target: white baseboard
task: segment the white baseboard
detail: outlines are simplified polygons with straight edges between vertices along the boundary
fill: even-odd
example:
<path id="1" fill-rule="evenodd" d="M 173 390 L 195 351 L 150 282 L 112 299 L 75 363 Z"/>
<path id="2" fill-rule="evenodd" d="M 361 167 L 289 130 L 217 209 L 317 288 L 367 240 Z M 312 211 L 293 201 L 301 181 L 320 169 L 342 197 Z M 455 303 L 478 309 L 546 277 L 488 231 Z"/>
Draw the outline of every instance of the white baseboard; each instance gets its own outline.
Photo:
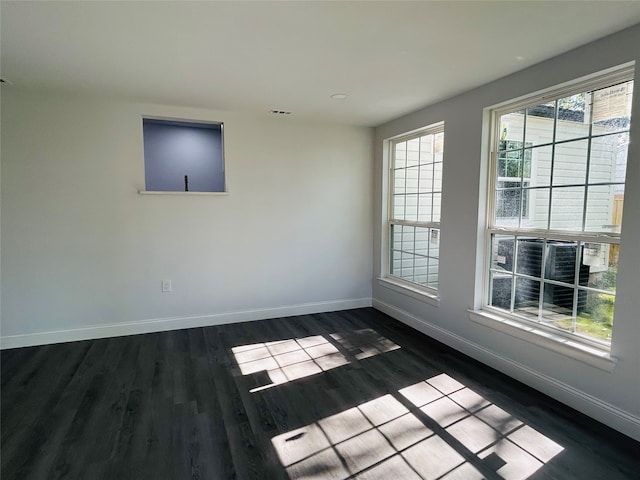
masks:
<path id="1" fill-rule="evenodd" d="M 348 299 L 248 310 L 196 316 L 163 318 L 153 319 L 123 323 L 96 325 L 83 328 L 25 334 L 0 337 L 0 349 L 5 349 L 92 339 L 140 334 L 242 322 L 268 319 L 359 308 L 372 306 L 372 298 L 362 298 L 358 299 Z"/>
<path id="2" fill-rule="evenodd" d="M 575 409 L 640 442 L 640 418 L 547 375 L 543 374 L 513 360 L 502 356 L 482 346 L 472 342 L 458 335 L 432 324 L 396 307 L 373 298 L 373 307 L 433 338 L 509 376 L 526 384 Z"/>

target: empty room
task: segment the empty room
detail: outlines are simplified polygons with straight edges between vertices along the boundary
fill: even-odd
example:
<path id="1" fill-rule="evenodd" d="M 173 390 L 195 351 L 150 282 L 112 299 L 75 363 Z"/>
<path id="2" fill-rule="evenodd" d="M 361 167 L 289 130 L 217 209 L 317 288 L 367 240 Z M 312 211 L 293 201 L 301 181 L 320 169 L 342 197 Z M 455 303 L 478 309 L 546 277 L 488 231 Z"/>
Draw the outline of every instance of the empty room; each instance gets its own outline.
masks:
<path id="1" fill-rule="evenodd" d="M 640 97 L 634 87 L 640 60 L 640 1 L 0 1 L 0 307 L 1 413 L 0 474 L 3 479 L 222 479 L 637 480 L 640 467 Z"/>

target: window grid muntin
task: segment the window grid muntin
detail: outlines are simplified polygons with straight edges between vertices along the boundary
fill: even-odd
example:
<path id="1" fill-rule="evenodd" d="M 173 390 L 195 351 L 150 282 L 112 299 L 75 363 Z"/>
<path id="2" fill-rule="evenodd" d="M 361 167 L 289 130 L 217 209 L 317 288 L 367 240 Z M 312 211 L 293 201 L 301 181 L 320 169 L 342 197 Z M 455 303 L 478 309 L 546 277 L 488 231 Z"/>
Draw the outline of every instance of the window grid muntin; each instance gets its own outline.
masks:
<path id="1" fill-rule="evenodd" d="M 514 314 L 516 277 L 528 278 L 516 273 L 517 263 L 517 237 L 524 236 L 530 238 L 534 236 L 544 239 L 543 256 L 543 265 L 547 265 L 547 241 L 577 242 L 574 265 L 574 283 L 570 285 L 566 283 L 540 278 L 539 307 L 540 313 L 535 321 L 516 314 L 518 319 L 547 330 L 547 325 L 543 324 L 544 292 L 545 284 L 573 288 L 571 333 L 567 334 L 558 327 L 551 327 L 551 330 L 571 338 L 578 336 L 586 343 L 603 346 L 610 343 L 576 331 L 578 300 L 580 292 L 608 295 L 615 299 L 615 292 L 586 286 L 580 284 L 579 272 L 584 250 L 589 243 L 612 245 L 619 245 L 620 233 L 600 230 L 587 231 L 588 204 L 590 187 L 605 186 L 624 186 L 625 182 L 618 181 L 604 182 L 591 182 L 591 158 L 594 139 L 623 134 L 629 135 L 630 121 L 623 127 L 600 133 L 594 134 L 593 107 L 592 92 L 625 83 L 631 84 L 627 95 L 634 94 L 633 66 L 613 74 L 616 78 L 606 75 L 596 81 L 585 82 L 545 97 L 535 97 L 494 110 L 493 116 L 491 168 L 489 178 L 491 194 L 488 199 L 487 220 L 487 259 L 485 296 L 482 305 L 504 316 L 504 309 L 492 306 L 494 284 L 496 274 L 511 276 L 511 293 L 509 313 Z M 527 108 L 540 104 L 552 96 L 554 104 L 553 129 L 553 142 L 535 144 L 530 148 L 552 147 L 549 186 L 521 186 L 520 202 L 524 197 L 523 192 L 539 189 L 549 189 L 549 194 L 546 224 L 547 228 L 530 228 L 522 225 L 522 210 L 517 227 L 496 225 L 496 201 L 497 183 L 500 179 L 497 174 L 499 154 L 508 150 L 499 150 L 500 117 L 525 110 L 522 137 L 526 139 Z M 556 146 L 587 139 L 585 183 L 554 185 L 553 179 Z M 587 92 L 590 104 L 585 106 L 585 114 L 588 106 L 589 112 L 588 135 L 556 141 L 558 118 L 558 102 L 567 96 Z M 553 198 L 553 191 L 569 187 L 583 187 L 581 231 L 551 229 Z M 508 272 L 492 268 L 494 251 L 493 242 L 497 235 L 514 237 L 514 257 L 512 271 Z M 613 170 L 620 168 L 615 160 L 612 165 Z"/>

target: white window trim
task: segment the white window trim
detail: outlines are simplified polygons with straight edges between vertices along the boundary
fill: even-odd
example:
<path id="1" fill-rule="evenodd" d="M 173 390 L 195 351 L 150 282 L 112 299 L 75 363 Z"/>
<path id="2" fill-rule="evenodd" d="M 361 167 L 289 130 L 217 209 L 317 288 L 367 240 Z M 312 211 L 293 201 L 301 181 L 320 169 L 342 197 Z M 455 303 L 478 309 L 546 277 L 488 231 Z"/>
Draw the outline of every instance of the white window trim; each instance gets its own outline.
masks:
<path id="1" fill-rule="evenodd" d="M 437 294 L 436 290 L 432 289 L 408 282 L 406 282 L 399 278 L 392 276 L 388 276 L 386 277 L 378 277 L 377 281 L 380 286 L 384 287 L 407 296 L 436 307 L 439 307 L 440 302 L 440 298 Z"/>
<path id="2" fill-rule="evenodd" d="M 481 310 L 468 310 L 470 320 L 477 323 L 513 337 L 524 340 L 530 343 L 577 360 L 610 373 L 615 369 L 618 359 L 610 355 L 609 350 L 596 347 L 585 342 L 579 337 L 573 338 L 566 337 L 549 330 L 544 329 L 542 325 L 525 323 L 519 318 L 485 307 Z"/>
<path id="3" fill-rule="evenodd" d="M 491 216 L 495 208 L 495 179 L 494 171 L 497 161 L 497 152 L 495 152 L 495 138 L 500 127 L 497 122 L 500 115 L 531 106 L 543 101 L 585 91 L 603 88 L 616 83 L 634 79 L 635 61 L 613 69 L 569 82 L 555 88 L 548 89 L 488 108 L 491 125 L 489 129 L 490 139 L 488 143 L 489 154 L 484 225 L 484 243 L 482 247 L 483 260 L 482 264 L 480 309 L 469 309 L 469 316 L 472 321 L 575 359 L 609 372 L 615 369 L 617 358 L 610 356 L 610 345 L 569 333 L 563 335 L 561 331 L 546 327 L 541 323 L 534 322 L 488 305 L 488 299 L 490 286 L 489 273 L 491 266 L 491 235 L 497 233 L 512 233 L 516 229 L 493 226 Z M 586 241 L 619 244 L 620 233 L 611 233 L 585 234 L 581 232 L 567 231 L 555 231 L 527 229 L 520 233 L 532 236 L 541 235 L 561 240 Z"/>
<path id="4" fill-rule="evenodd" d="M 384 216 L 382 220 L 381 265 L 380 275 L 377 279 L 379 285 L 438 308 L 440 301 L 437 289 L 406 281 L 401 278 L 391 274 L 390 255 L 391 238 L 390 237 L 392 216 L 391 212 L 392 206 L 391 198 L 393 194 L 392 158 L 393 160 L 392 148 L 394 144 L 414 138 L 418 136 L 433 133 L 444 132 L 444 122 L 442 121 L 428 126 L 387 138 L 383 142 L 383 188 L 382 195 Z M 438 228 L 442 236 L 441 222 L 412 222 L 394 221 L 393 223 L 398 225 L 407 224 L 413 225 L 419 223 L 421 227 L 430 228 Z"/>

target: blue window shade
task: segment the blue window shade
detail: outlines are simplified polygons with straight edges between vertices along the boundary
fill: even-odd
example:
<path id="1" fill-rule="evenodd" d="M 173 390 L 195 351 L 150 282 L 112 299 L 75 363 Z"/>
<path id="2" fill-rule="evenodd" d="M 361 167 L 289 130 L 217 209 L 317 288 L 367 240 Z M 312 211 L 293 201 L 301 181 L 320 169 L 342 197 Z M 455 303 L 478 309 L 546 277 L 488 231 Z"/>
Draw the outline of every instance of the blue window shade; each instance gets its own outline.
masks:
<path id="1" fill-rule="evenodd" d="M 225 192 L 222 132 L 222 124 L 195 123 L 153 119 L 143 119 L 143 129 L 146 191 L 185 191 L 185 176 L 188 176 L 188 190 L 196 192 Z"/>

